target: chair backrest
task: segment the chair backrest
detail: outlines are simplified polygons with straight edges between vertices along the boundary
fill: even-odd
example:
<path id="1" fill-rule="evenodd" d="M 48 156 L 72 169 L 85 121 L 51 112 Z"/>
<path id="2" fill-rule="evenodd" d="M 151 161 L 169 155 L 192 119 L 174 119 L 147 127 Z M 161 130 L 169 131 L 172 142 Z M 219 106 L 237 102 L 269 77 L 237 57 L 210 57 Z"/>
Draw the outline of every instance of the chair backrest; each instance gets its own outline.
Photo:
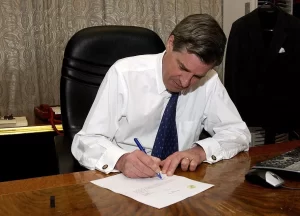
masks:
<path id="1" fill-rule="evenodd" d="M 159 36 L 151 30 L 142 27 L 126 26 L 97 26 L 95 27 L 89 27 L 79 31 L 72 36 L 67 45 L 65 50 L 60 85 L 60 98 L 63 128 L 65 135 L 72 140 L 75 134 L 80 131 L 83 125 L 92 104 L 94 100 L 99 87 L 108 69 L 119 59 L 126 57 L 144 54 L 155 54 L 164 51 L 165 47 L 163 42 Z"/>

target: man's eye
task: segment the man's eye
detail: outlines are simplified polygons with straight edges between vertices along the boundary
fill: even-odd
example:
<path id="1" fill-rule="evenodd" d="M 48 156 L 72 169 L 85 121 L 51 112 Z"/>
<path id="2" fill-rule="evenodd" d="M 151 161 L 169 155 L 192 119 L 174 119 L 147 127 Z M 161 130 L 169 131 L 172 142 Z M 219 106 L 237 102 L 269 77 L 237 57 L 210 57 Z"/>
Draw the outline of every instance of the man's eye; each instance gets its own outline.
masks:
<path id="1" fill-rule="evenodd" d="M 200 79 L 203 77 L 201 76 L 194 75 L 195 78 Z"/>

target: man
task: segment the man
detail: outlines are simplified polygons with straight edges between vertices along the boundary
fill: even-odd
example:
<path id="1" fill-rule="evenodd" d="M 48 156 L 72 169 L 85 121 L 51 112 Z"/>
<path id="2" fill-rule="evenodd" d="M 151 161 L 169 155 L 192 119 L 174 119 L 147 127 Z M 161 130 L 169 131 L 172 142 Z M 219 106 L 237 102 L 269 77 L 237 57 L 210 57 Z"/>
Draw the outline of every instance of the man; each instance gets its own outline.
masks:
<path id="1" fill-rule="evenodd" d="M 106 173 L 113 171 L 120 171 L 126 176 L 132 178 L 141 178 L 154 176 L 161 171 L 170 177 L 179 165 L 183 171 L 194 171 L 203 161 L 212 163 L 235 156 L 238 152 L 248 150 L 250 139 L 250 133 L 245 123 L 244 123 L 213 68 L 221 63 L 224 53 L 226 38 L 222 30 L 218 24 L 211 16 L 203 14 L 195 14 L 187 17 L 176 26 L 168 39 L 165 52 L 154 55 L 144 55 L 126 58 L 118 61 L 110 68 L 100 87 L 92 107 L 82 129 L 74 138 L 72 145 L 72 153 L 81 164 L 89 169 L 96 169 Z M 164 120 L 164 112 L 170 112 L 171 108 L 166 108 L 169 101 L 174 108 L 173 119 Z M 139 139 L 148 154 L 142 153 L 134 143 L 135 137 Z M 203 128 L 213 136 L 199 141 L 199 136 Z M 169 132 L 162 132 L 169 136 L 161 138 L 161 133 L 166 127 L 171 128 Z"/>

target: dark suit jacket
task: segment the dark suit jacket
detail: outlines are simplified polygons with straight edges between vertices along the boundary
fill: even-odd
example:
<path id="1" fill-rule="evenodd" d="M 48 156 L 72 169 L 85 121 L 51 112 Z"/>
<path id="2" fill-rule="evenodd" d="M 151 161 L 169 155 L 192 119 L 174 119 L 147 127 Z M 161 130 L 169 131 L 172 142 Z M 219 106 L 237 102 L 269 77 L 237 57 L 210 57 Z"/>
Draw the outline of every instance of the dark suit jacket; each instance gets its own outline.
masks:
<path id="1" fill-rule="evenodd" d="M 261 18 L 264 22 L 264 16 L 260 16 L 262 13 L 260 8 L 255 10 L 234 22 L 230 34 L 227 46 L 225 68 L 225 86 L 228 92 L 239 111 L 244 121 L 250 126 L 258 126 L 282 128 L 300 123 L 300 78 L 300 20 L 278 9 L 275 15 L 273 32 L 267 32 L 262 29 L 261 24 Z"/>

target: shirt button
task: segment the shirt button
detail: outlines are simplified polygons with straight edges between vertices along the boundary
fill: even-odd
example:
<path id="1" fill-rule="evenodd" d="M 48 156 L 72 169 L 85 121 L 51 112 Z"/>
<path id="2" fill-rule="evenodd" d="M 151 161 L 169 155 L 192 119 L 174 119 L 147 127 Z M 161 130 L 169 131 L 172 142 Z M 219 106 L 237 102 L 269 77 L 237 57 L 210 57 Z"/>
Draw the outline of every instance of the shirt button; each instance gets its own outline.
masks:
<path id="1" fill-rule="evenodd" d="M 104 170 L 109 166 L 106 164 L 104 165 L 103 165 L 102 169 Z"/>
<path id="2" fill-rule="evenodd" d="M 213 155 L 210 157 L 214 160 L 216 160 L 216 156 L 214 155 Z"/>

